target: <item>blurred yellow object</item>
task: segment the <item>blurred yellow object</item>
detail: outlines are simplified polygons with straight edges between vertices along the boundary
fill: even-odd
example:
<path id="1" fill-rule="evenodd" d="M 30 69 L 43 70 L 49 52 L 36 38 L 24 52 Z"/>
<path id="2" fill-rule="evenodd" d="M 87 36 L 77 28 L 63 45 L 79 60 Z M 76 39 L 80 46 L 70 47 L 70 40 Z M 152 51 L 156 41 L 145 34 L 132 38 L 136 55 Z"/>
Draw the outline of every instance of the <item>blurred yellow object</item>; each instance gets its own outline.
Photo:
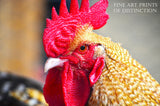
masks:
<path id="1" fill-rule="evenodd" d="M 41 102 L 42 103 L 47 105 L 47 103 L 45 101 L 43 94 L 39 91 L 35 89 L 31 88 L 29 88 L 28 87 L 27 92 L 30 96 L 31 98 L 35 98 Z"/>

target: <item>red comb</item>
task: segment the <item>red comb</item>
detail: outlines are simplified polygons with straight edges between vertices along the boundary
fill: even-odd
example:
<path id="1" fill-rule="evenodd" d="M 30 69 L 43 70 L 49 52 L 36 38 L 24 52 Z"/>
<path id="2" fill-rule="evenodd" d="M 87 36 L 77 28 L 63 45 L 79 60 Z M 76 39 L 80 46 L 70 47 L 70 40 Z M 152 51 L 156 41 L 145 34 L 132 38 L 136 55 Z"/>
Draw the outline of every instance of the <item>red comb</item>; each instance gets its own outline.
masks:
<path id="1" fill-rule="evenodd" d="M 101 0 L 93 5 L 90 9 L 89 4 L 89 0 L 82 0 L 81 6 L 79 9 L 78 0 L 71 0 L 70 8 L 70 12 L 69 13 L 66 4 L 66 0 L 61 0 L 59 15 L 57 13 L 54 7 L 52 9 L 52 21 L 51 19 L 47 19 L 46 21 L 46 25 L 47 27 L 44 31 L 43 42 L 45 51 L 46 51 L 47 56 L 56 57 L 63 54 L 63 53 L 67 51 L 69 45 L 71 40 L 73 40 L 75 35 L 75 31 L 78 25 L 90 24 L 93 28 L 93 29 L 97 29 L 100 28 L 106 24 L 108 18 L 109 18 L 108 14 L 106 14 L 106 10 L 108 6 L 108 0 Z"/>

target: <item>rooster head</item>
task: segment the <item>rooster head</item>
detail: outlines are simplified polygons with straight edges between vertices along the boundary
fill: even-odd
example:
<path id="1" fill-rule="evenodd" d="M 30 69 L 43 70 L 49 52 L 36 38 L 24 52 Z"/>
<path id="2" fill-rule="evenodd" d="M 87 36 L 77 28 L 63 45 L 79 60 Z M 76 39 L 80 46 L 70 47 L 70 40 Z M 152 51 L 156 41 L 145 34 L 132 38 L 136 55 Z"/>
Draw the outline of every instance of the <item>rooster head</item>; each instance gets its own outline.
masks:
<path id="1" fill-rule="evenodd" d="M 92 87 L 97 81 L 99 78 L 105 65 L 105 47 L 97 41 L 93 42 L 87 37 L 96 35 L 92 31 L 92 29 L 97 29 L 105 25 L 107 20 L 109 16 L 106 13 L 106 9 L 108 5 L 108 0 L 101 0 L 95 4 L 91 7 L 89 7 L 89 0 L 82 0 L 81 6 L 79 9 L 77 0 L 71 0 L 70 9 L 69 13 L 66 6 L 66 0 L 61 0 L 60 11 L 58 16 L 53 6 L 52 13 L 52 20 L 47 18 L 47 27 L 44 32 L 43 40 L 44 48 L 46 53 L 49 58 L 45 65 L 45 71 L 48 72 L 44 87 L 44 95 L 47 102 L 51 106 L 64 106 L 62 105 L 71 106 L 84 106 L 89 98 Z"/>
<path id="2" fill-rule="evenodd" d="M 84 106 L 89 98 L 93 84 L 95 84 L 99 78 L 105 65 L 105 59 L 104 61 L 105 55 L 105 50 L 103 46 L 99 44 L 85 42 L 81 42 L 74 50 L 69 52 L 67 55 L 61 56 L 58 58 L 49 58 L 45 65 L 46 72 L 47 71 L 49 71 L 46 80 L 44 88 L 44 95 L 47 102 L 52 106 L 64 106 L 62 105 L 71 106 Z"/>

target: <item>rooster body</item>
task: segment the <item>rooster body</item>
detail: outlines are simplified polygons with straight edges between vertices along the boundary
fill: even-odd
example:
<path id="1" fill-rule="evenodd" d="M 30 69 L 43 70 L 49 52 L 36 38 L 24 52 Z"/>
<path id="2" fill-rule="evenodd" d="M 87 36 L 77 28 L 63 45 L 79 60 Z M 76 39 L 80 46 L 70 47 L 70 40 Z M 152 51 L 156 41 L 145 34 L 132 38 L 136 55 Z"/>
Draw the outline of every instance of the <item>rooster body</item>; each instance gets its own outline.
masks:
<path id="1" fill-rule="evenodd" d="M 65 0 L 61 0 L 60 13 L 59 17 L 55 12 L 55 10 L 53 7 L 52 20 L 47 19 L 47 27 L 44 32 L 43 42 L 46 53 L 49 58 L 45 65 L 45 71 L 49 71 L 47 76 L 43 90 L 44 90 L 44 95 L 47 102 L 50 106 L 82 106 L 87 105 L 91 106 L 122 105 L 160 105 L 160 86 L 156 80 L 154 80 L 145 68 L 135 60 L 131 57 L 127 50 L 122 48 L 120 44 L 112 42 L 110 38 L 104 37 L 93 32 L 93 30 L 101 27 L 107 22 L 108 16 L 105 12 L 108 5 L 108 0 L 101 0 L 94 5 L 89 9 L 89 0 L 82 0 L 81 8 L 79 10 L 77 0 L 71 0 L 71 8 L 69 14 L 66 8 Z"/>

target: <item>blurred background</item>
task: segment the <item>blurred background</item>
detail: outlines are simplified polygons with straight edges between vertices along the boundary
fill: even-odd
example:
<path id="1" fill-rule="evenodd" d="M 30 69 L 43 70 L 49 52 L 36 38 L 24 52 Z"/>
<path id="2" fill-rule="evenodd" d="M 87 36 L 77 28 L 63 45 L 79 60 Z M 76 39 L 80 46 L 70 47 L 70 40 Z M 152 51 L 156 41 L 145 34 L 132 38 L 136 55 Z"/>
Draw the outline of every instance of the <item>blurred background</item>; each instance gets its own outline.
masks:
<path id="1" fill-rule="evenodd" d="M 44 78 L 43 69 L 45 61 L 47 58 L 44 52 L 43 47 L 42 41 L 43 31 L 45 27 L 45 19 L 50 18 L 52 6 L 55 6 L 58 11 L 59 8 L 60 0 L 0 0 L 0 71 L 5 71 L 38 80 L 43 82 Z M 95 31 L 97 33 L 104 36 L 110 37 L 113 41 L 121 43 L 123 47 L 127 49 L 134 58 L 147 68 L 154 78 L 160 82 L 160 68 L 159 70 L 160 62 L 160 1 L 158 0 L 109 0 L 109 7 L 106 12 L 111 16 L 107 23 L 104 27 L 100 29 Z M 99 0 L 90 0 L 91 5 L 92 5 Z M 67 0 L 69 8 L 70 0 Z M 140 3 L 145 3 L 141 6 Z"/>

